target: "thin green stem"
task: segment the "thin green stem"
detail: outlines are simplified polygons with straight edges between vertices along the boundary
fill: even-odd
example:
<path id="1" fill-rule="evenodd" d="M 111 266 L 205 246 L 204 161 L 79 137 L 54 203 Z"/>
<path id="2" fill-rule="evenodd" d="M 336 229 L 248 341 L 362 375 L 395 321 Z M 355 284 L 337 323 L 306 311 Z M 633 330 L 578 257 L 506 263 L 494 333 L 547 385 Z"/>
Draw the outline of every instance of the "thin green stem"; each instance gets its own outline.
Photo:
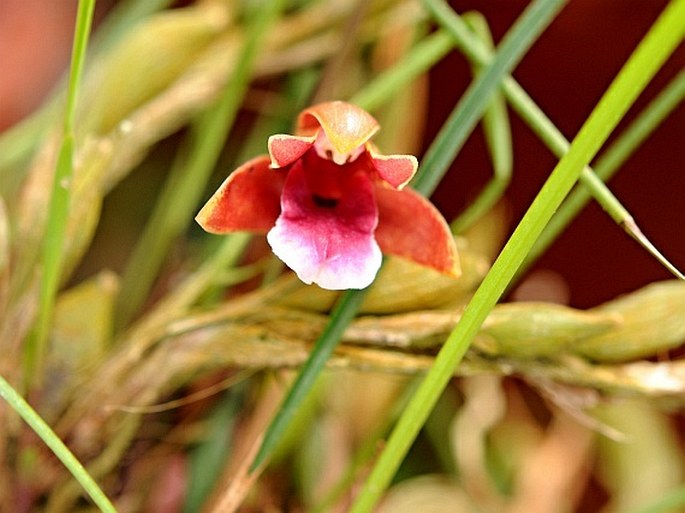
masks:
<path id="1" fill-rule="evenodd" d="M 69 87 L 67 93 L 67 102 L 64 119 L 64 133 L 73 133 L 73 131 L 76 115 L 76 109 L 85 60 L 87 47 L 91 29 L 93 15 L 95 4 L 95 0 L 80 0 L 77 14 L 74 44 L 72 51 L 69 81 Z"/>
<path id="2" fill-rule="evenodd" d="M 275 418 L 268 427 L 259 450 L 250 468 L 252 472 L 262 465 L 278 444 L 298 409 L 313 388 L 322 371 L 346 328 L 354 318 L 364 299 L 367 289 L 351 290 L 344 293 L 331 314 L 330 320 L 323 332 L 317 340 L 313 349 L 289 391 Z"/>
<path id="3" fill-rule="evenodd" d="M 27 160 L 36 147 L 43 139 L 45 134 L 51 126 L 65 91 L 65 80 L 60 80 L 47 101 L 35 112 L 0 135 L 0 192 L 6 193 L 18 184 L 23 174 L 19 168 Z M 172 0 L 125 0 L 116 4 L 99 26 L 93 37 L 90 54 L 95 55 L 109 47 L 118 40 L 136 23 L 150 14 L 171 4 Z"/>
<path id="4" fill-rule="evenodd" d="M 583 169 L 591 160 L 640 93 L 683 38 L 685 27 L 685 0 L 676 0 L 669 4 L 631 56 L 582 127 L 566 155 L 561 159 L 540 191 L 464 311 L 460 321 L 450 335 L 436 358 L 432 367 L 395 427 L 382 454 L 352 508 L 351 513 L 369 512 L 377 502 L 393 476 L 486 317 L 499 299 L 550 218 L 578 179 Z"/>
<path id="5" fill-rule="evenodd" d="M 600 155 L 594 167 L 598 177 L 605 181 L 611 178 L 615 172 L 652 133 L 685 98 L 685 71 L 680 71 L 667 85 L 645 108 L 627 129 L 613 143 L 607 150 Z"/>
<path id="6" fill-rule="evenodd" d="M 490 62 L 488 67 L 473 81 L 426 152 L 422 162 L 422 170 L 412 182 L 413 188 L 427 196 L 431 194 L 448 169 L 450 165 L 486 109 L 491 96 L 500 84 L 502 78 L 507 75 L 530 47 L 536 38 L 553 18 L 565 2 L 564 0 L 533 1 L 503 39 L 496 57 Z M 438 3 L 446 5 L 438 0 L 424 0 L 427 5 Z"/>
<path id="7" fill-rule="evenodd" d="M 685 98 L 685 72 L 680 72 L 650 103 L 631 124 L 598 159 L 594 167 L 595 172 L 598 178 L 603 181 L 608 181 L 632 154 L 651 134 L 659 125 Z M 543 232 L 523 264 L 521 273 L 531 266 L 547 249 L 558 236 L 570 223 L 589 201 L 591 197 L 587 188 L 577 188 L 569 195 Z"/>
<path id="8" fill-rule="evenodd" d="M 350 102 L 370 111 L 376 110 L 384 103 L 390 100 L 395 93 L 412 80 L 428 70 L 437 62 L 443 58 L 454 46 L 453 38 L 444 31 L 439 31 L 426 37 L 419 42 L 404 56 L 400 62 L 380 74 L 362 89 L 349 99 Z"/>
<path id="9" fill-rule="evenodd" d="M 116 513 L 116 509 L 82 465 L 48 425 L 2 376 L 0 376 L 0 395 L 24 420 L 59 459 L 79 483 L 92 499 L 95 504 L 105 513 Z"/>
<path id="10" fill-rule="evenodd" d="M 501 85 L 502 90 L 514 109 L 557 157 L 561 157 L 568 151 L 569 143 L 562 134 L 515 80 L 511 77 L 505 77 Z M 678 277 L 683 276 L 654 246 L 642 233 L 632 217 L 602 181 L 587 166 L 582 172 L 580 180 L 607 213 L 670 271 Z M 482 65 L 492 61 L 491 51 L 478 37 L 474 35 L 467 24 L 443 2 L 431 1 L 426 4 L 431 13 L 444 29 L 449 31 L 454 38 L 457 46 L 472 62 Z M 523 274 L 523 268 L 518 275 Z"/>
<path id="11" fill-rule="evenodd" d="M 513 164 L 511 133 L 506 103 L 500 91 L 493 93 L 492 98 L 482 118 L 482 125 L 493 168 L 493 177 L 467 207 L 450 225 L 452 233 L 462 233 L 495 205 L 501 198 L 511 179 Z M 474 31 L 487 46 L 490 50 L 494 50 L 494 43 L 485 18 L 477 12 L 470 12 L 463 15 Z M 475 63 L 474 68 L 474 74 L 479 74 L 484 66 Z"/>
<path id="12" fill-rule="evenodd" d="M 71 180 L 73 172 L 74 128 L 77 101 L 95 4 L 95 0 L 81 0 L 78 7 L 66 105 L 63 121 L 63 139 L 59 151 L 48 210 L 47 224 L 42 249 L 42 274 L 38 316 L 34 330 L 26 344 L 25 352 L 27 376 L 28 380 L 41 381 L 43 363 L 54 307 L 55 299 L 60 281 L 64 244 L 71 192 Z"/>
<path id="13" fill-rule="evenodd" d="M 253 10 L 252 21 L 248 30 L 243 49 L 232 76 L 218 101 L 193 124 L 191 136 L 184 151 L 180 152 L 149 220 L 124 272 L 116 311 L 115 322 L 117 329 L 122 329 L 131 319 L 146 299 L 162 264 L 173 241 L 185 228 L 212 172 L 248 87 L 258 50 L 268 30 L 277 18 L 284 2 L 280 1 L 265 2 L 261 8 Z"/>

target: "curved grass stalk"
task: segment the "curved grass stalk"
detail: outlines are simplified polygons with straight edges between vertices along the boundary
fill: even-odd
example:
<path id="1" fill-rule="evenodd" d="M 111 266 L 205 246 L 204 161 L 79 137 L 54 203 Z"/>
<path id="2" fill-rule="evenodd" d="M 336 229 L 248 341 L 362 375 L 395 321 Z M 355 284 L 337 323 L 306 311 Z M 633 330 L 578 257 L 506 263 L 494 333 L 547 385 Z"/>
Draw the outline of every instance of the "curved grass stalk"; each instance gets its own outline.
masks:
<path id="1" fill-rule="evenodd" d="M 27 160 L 44 138 L 45 134 L 58 111 L 60 101 L 64 92 L 65 83 L 61 82 L 53 90 L 49 99 L 35 112 L 0 135 L 0 191 L 5 194 L 15 186 L 24 174 L 16 170 L 23 162 Z M 126 30 L 143 18 L 171 4 L 171 0 L 124 0 L 113 7 L 112 10 L 102 22 L 93 36 L 91 48 L 94 54 L 110 46 L 121 37 Z"/>
<path id="2" fill-rule="evenodd" d="M 350 511 L 354 513 L 370 512 L 388 485 L 481 325 L 504 291 L 547 223 L 580 176 L 585 166 L 589 163 L 640 93 L 681 41 L 685 32 L 685 0 L 675 0 L 668 5 L 635 50 L 603 96 L 582 127 L 570 148 L 552 172 L 464 311 L 461 320 L 448 338 L 427 375 L 401 417 L 377 463 Z"/>
<path id="3" fill-rule="evenodd" d="M 509 76 L 502 81 L 502 90 L 512 106 L 555 155 L 560 158 L 569 150 L 569 143 L 563 135 L 514 79 Z M 607 213 L 638 242 L 678 278 L 683 279 L 683 275 L 671 264 L 643 234 L 630 214 L 590 167 L 586 166 L 581 173 L 580 180 Z M 462 19 L 443 2 L 436 0 L 425 0 L 426 5 L 438 23 L 454 37 L 456 45 L 472 62 L 483 65 L 491 61 L 492 54 L 485 44 L 471 32 L 466 22 Z M 561 228 L 551 228 L 556 230 Z"/>
<path id="4" fill-rule="evenodd" d="M 507 75 L 540 33 L 554 17 L 564 2 L 560 0 L 546 2 L 539 1 L 531 3 L 504 38 L 495 58 L 484 62 L 489 67 L 474 80 L 431 144 L 422 161 L 422 170 L 412 182 L 412 186 L 418 191 L 428 196 L 432 193 L 486 109 L 491 96 L 501 80 Z M 426 0 L 426 4 L 434 4 L 436 0 Z M 449 10 L 448 6 L 441 2 L 444 7 Z M 529 32 L 524 33 L 522 27 Z"/>
<path id="5" fill-rule="evenodd" d="M 41 381 L 47 340 L 52 320 L 55 298 L 59 285 L 66 225 L 69 210 L 71 179 L 73 171 L 74 131 L 77 103 L 95 5 L 95 0 L 81 0 L 78 6 L 63 124 L 63 138 L 60 148 L 56 167 L 42 256 L 43 276 L 41 283 L 39 315 L 32 333 L 26 344 L 25 357 L 27 379 L 37 384 Z M 45 422 L 4 378 L 0 377 L 0 394 L 8 403 L 26 422 L 60 460 L 102 511 L 108 513 L 116 513 L 116 509 L 81 464 Z M 31 123 L 30 128 L 37 128 L 40 123 Z"/>
<path id="6" fill-rule="evenodd" d="M 53 315 L 55 298 L 59 286 L 63 255 L 63 249 L 69 210 L 75 139 L 74 130 L 77 102 L 95 4 L 95 0 L 80 0 L 78 8 L 72 53 L 66 108 L 63 120 L 63 137 L 59 150 L 49 206 L 41 257 L 42 271 L 40 290 L 38 317 L 33 331 L 27 342 L 24 355 L 27 380 L 36 383 L 41 380 L 48 337 Z"/>
<path id="7" fill-rule="evenodd" d="M 511 180 L 513 162 L 511 132 L 505 101 L 500 91 L 492 94 L 491 102 L 483 116 L 482 125 L 493 168 L 493 176 L 478 195 L 450 225 L 452 232 L 456 234 L 461 233 L 467 229 L 500 200 Z M 464 13 L 464 18 L 471 26 L 473 30 L 488 47 L 493 52 L 494 44 L 485 18 L 477 12 Z M 475 74 L 479 73 L 483 66 L 476 64 L 474 68 Z"/>
<path id="8" fill-rule="evenodd" d="M 351 323 L 364 299 L 367 289 L 351 290 L 344 293 L 331 314 L 328 324 L 317 340 L 307 360 L 299 372 L 284 401 L 268 428 L 258 451 L 250 467 L 250 472 L 254 472 L 264 464 L 281 439 L 298 409 L 314 386 L 347 326 Z"/>
<path id="9" fill-rule="evenodd" d="M 357 105 L 369 111 L 375 110 L 388 100 L 402 87 L 410 81 L 429 69 L 455 47 L 453 39 L 445 30 L 441 30 L 424 38 L 414 46 L 398 64 L 386 70 L 380 74 L 371 82 L 349 99 L 349 102 Z"/>
<path id="10" fill-rule="evenodd" d="M 598 159 L 594 167 L 595 172 L 598 178 L 603 181 L 609 180 L 634 151 L 644 142 L 659 125 L 685 98 L 685 71 L 681 71 L 645 108 L 632 123 Z M 521 274 L 536 261 L 590 200 L 591 196 L 586 188 L 578 188 L 569 195 L 543 232 L 526 259 L 519 274 Z M 675 267 L 668 269 L 676 276 L 683 280 L 682 274 Z M 672 265 L 667 261 L 661 261 L 666 268 Z M 640 241 L 644 245 L 650 241 Z M 635 229 L 630 234 L 635 233 Z"/>
<path id="11" fill-rule="evenodd" d="M 0 396 L 5 399 L 8 403 L 26 422 L 60 460 L 88 494 L 103 513 L 116 513 L 116 509 L 82 465 L 39 415 L 33 409 L 11 386 L 5 379 L 0 376 Z"/>

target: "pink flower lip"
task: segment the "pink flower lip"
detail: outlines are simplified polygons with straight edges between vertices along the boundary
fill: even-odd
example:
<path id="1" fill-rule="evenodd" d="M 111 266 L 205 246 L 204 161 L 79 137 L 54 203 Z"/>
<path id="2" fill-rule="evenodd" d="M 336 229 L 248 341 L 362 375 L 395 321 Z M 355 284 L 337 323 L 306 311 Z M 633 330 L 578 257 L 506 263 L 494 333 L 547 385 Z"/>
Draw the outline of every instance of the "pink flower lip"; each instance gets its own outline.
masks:
<path id="1" fill-rule="evenodd" d="M 316 283 L 323 288 L 334 289 L 364 288 L 372 282 L 381 264 L 381 251 L 373 235 L 378 221 L 378 213 L 373 196 L 373 183 L 364 172 L 348 173 L 332 165 L 324 172 L 340 175 L 329 178 L 337 182 L 337 190 L 325 191 L 326 183 L 309 183 L 303 162 L 296 162 L 290 171 L 286 180 L 281 198 L 281 212 L 274 226 L 267 234 L 267 239 L 275 254 L 294 271 L 304 283 Z"/>
<path id="2" fill-rule="evenodd" d="M 198 214 L 197 221 L 204 229 L 213 233 L 226 233 L 242 230 L 265 232 L 274 253 L 306 283 L 315 283 L 324 288 L 335 290 L 364 288 L 371 284 L 381 264 L 382 252 L 407 258 L 456 277 L 460 273 L 456 247 L 446 222 L 432 204 L 406 186 L 416 171 L 418 163 L 415 157 L 407 155 L 383 155 L 376 152 L 369 140 L 379 128 L 375 119 L 358 107 L 344 102 L 330 102 L 311 107 L 299 115 L 297 135 L 273 135 L 268 140 L 269 155 L 255 158 L 242 166 L 229 176 Z"/>

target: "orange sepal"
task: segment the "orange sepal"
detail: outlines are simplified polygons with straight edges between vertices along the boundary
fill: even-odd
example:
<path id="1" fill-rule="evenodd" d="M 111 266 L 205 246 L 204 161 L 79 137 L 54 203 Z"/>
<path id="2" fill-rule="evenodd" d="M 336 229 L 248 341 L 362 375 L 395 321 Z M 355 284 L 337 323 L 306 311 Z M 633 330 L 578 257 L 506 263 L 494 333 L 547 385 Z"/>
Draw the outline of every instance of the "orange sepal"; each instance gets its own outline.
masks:
<path id="1" fill-rule="evenodd" d="M 379 185 L 374 189 L 379 211 L 379 222 L 375 234 L 376 239 L 383 253 L 400 256 L 458 278 L 461 272 L 456 244 L 448 226 L 439 211 L 424 197 L 407 187 L 400 191 Z"/>
<path id="2" fill-rule="evenodd" d="M 206 203 L 195 218 L 202 228 L 211 233 L 221 234 L 239 231 L 266 232 L 273 227 L 280 212 L 280 198 L 286 174 L 284 171 L 269 169 L 269 156 L 261 156 L 248 161 L 233 172 Z"/>

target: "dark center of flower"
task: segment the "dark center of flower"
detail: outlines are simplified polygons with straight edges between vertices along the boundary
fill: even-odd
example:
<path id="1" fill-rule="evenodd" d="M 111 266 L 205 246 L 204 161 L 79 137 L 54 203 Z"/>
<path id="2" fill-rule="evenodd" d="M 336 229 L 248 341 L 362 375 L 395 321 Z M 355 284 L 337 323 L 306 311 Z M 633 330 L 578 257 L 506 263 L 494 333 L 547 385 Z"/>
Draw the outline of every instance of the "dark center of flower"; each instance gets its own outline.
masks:
<path id="1" fill-rule="evenodd" d="M 338 199 L 320 196 L 316 194 L 312 194 L 312 198 L 314 202 L 318 207 L 331 209 L 336 207 L 339 201 Z"/>

